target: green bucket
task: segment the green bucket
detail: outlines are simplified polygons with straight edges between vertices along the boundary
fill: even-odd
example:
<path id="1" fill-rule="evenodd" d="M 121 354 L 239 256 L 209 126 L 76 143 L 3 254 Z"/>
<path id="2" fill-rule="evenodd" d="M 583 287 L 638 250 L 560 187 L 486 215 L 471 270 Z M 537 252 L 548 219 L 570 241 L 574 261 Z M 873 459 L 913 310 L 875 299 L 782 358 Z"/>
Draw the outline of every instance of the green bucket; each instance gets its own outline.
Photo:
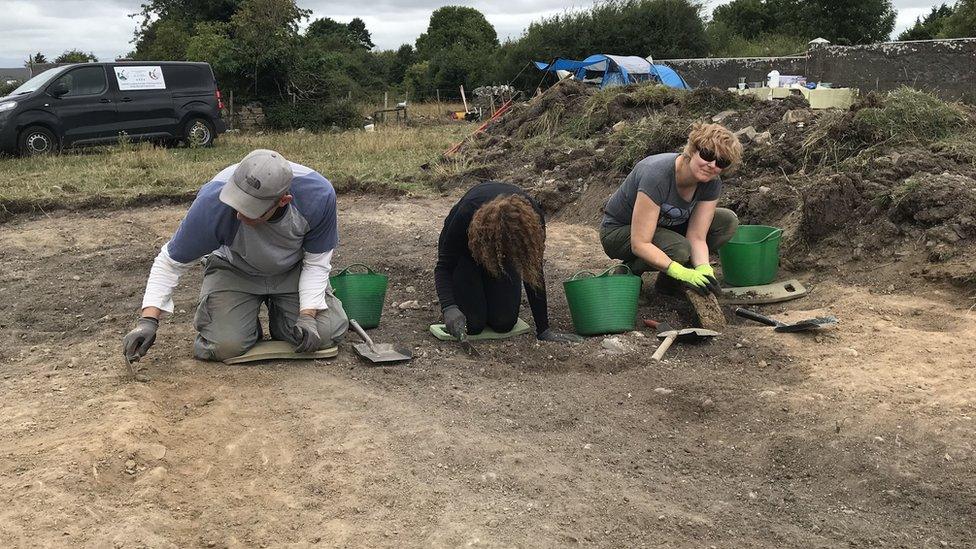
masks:
<path id="1" fill-rule="evenodd" d="M 783 230 L 779 228 L 762 225 L 740 225 L 731 240 L 720 248 L 719 252 L 724 281 L 733 286 L 749 286 L 767 284 L 775 280 L 779 264 L 779 248 Z"/>
<path id="2" fill-rule="evenodd" d="M 347 267 L 329 278 L 335 295 L 342 303 L 348 318 L 356 320 L 364 328 L 376 328 L 379 324 L 388 284 L 388 276 L 376 273 L 366 265 L 357 263 Z M 348 272 L 354 267 L 364 267 L 366 273 L 356 273 Z"/>
<path id="3" fill-rule="evenodd" d="M 640 277 L 633 275 L 627 265 L 616 265 L 596 276 L 587 271 L 580 271 L 563 283 L 574 327 L 577 333 L 584 336 L 624 332 L 634 330 L 636 321 L 638 300 L 641 284 Z M 626 269 L 626 273 L 610 274 L 613 270 L 621 268 Z"/>

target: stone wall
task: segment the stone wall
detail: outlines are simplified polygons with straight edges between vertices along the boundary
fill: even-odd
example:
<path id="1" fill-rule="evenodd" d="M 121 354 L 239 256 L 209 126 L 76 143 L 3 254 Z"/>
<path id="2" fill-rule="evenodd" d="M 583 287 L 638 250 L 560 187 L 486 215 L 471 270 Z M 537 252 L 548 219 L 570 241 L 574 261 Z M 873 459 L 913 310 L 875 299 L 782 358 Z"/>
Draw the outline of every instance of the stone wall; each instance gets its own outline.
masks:
<path id="1" fill-rule="evenodd" d="M 806 55 L 791 57 L 749 58 L 680 59 L 659 61 L 674 68 L 693 86 L 735 87 L 740 77 L 745 77 L 747 82 L 762 81 L 770 70 L 777 69 L 781 74 L 806 76 L 809 81 L 831 82 L 834 86 L 858 88 L 863 93 L 870 91 L 888 91 L 904 85 L 930 91 L 947 100 L 963 100 L 976 104 L 976 38 L 880 43 L 858 46 L 836 46 L 812 42 Z"/>
<path id="2" fill-rule="evenodd" d="M 231 114 L 228 121 L 232 128 L 243 131 L 248 131 L 261 130 L 267 127 L 264 111 L 260 104 L 253 103 L 235 109 L 235 112 Z"/>

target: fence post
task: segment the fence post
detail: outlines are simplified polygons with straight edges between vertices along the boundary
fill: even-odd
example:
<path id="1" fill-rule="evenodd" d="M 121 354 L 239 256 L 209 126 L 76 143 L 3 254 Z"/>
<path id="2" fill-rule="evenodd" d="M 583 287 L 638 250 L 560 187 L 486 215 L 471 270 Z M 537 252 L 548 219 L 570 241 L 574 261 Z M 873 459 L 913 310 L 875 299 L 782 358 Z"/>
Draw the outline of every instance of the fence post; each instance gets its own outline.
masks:
<path id="1" fill-rule="evenodd" d="M 385 91 L 384 94 L 384 109 L 387 109 L 388 107 L 388 91 Z"/>
<path id="2" fill-rule="evenodd" d="M 235 125 L 234 120 L 234 91 L 230 89 L 229 98 L 229 115 L 230 129 L 234 129 Z"/>

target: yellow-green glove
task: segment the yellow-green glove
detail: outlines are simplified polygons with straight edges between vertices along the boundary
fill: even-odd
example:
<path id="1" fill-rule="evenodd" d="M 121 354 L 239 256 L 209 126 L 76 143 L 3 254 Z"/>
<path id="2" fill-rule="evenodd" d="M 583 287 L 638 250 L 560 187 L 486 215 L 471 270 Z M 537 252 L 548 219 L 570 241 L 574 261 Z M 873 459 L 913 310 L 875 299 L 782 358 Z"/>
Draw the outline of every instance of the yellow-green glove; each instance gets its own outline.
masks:
<path id="1" fill-rule="evenodd" d="M 707 263 L 696 266 L 694 270 L 704 275 L 707 281 L 706 288 L 717 297 L 720 297 L 721 291 L 721 287 L 717 281 L 713 268 Z"/>
<path id="2" fill-rule="evenodd" d="M 704 296 L 708 293 L 709 289 L 707 287 L 708 281 L 705 275 L 694 269 L 688 268 L 675 261 L 672 261 L 665 272 L 669 276 L 683 283 L 683 284 Z"/>

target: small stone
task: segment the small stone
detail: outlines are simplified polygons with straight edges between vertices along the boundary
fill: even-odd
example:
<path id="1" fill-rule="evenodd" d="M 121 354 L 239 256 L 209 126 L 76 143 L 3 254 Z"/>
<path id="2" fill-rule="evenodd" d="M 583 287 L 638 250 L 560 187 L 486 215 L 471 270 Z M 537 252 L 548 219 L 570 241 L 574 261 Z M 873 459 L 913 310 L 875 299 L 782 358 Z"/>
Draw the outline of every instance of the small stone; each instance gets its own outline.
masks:
<path id="1" fill-rule="evenodd" d="M 736 110 L 726 110 L 720 112 L 712 117 L 711 122 L 720 123 L 727 118 L 732 115 L 736 114 Z"/>
<path id="2" fill-rule="evenodd" d="M 761 194 L 766 194 L 770 192 L 771 191 L 770 187 L 766 186 L 760 186 L 757 191 Z"/>
<path id="3" fill-rule="evenodd" d="M 876 442 L 882 443 L 886 441 L 885 440 L 883 437 L 879 436 L 876 436 L 872 439 Z"/>
<path id="4" fill-rule="evenodd" d="M 399 304 L 398 308 L 402 310 L 418 310 L 422 308 L 422 307 L 417 300 L 409 300 Z"/>
<path id="5" fill-rule="evenodd" d="M 125 462 L 125 472 L 131 475 L 135 474 L 136 470 L 136 461 L 130 459 Z"/>
<path id="6" fill-rule="evenodd" d="M 76 281 L 80 281 L 81 279 L 81 277 L 77 275 L 73 275 L 75 276 L 72 276 L 72 280 Z"/>
<path id="7" fill-rule="evenodd" d="M 633 347 L 624 342 L 617 337 L 609 337 L 602 340 L 601 346 L 611 354 L 624 354 L 633 351 Z"/>
<path id="8" fill-rule="evenodd" d="M 627 122 L 628 121 L 623 121 L 623 120 L 616 123 L 612 126 L 612 130 L 614 133 L 619 132 L 626 128 L 628 124 Z"/>
<path id="9" fill-rule="evenodd" d="M 668 395 L 674 392 L 673 391 L 673 390 L 661 387 L 659 387 L 654 389 L 654 392 L 663 395 Z"/>
<path id="10" fill-rule="evenodd" d="M 749 499 L 757 499 L 759 495 L 752 491 L 751 490 L 748 494 Z"/>
<path id="11" fill-rule="evenodd" d="M 704 398 L 700 403 L 700 406 L 703 411 L 710 411 L 714 409 L 715 405 L 712 399 L 708 398 Z"/>
<path id="12" fill-rule="evenodd" d="M 636 331 L 632 331 L 627 334 L 627 335 L 638 339 L 641 339 L 647 337 L 642 332 Z"/>
<path id="13" fill-rule="evenodd" d="M 762 398 L 766 398 L 773 397 L 777 395 L 777 392 L 772 390 L 765 390 L 761 392 L 760 392 L 758 396 Z"/>
<path id="14" fill-rule="evenodd" d="M 844 349 L 845 354 L 849 355 L 850 356 L 855 357 L 859 356 L 859 354 L 857 350 L 853 348 L 848 348 Z"/>
<path id="15" fill-rule="evenodd" d="M 737 343 L 733 346 L 737 349 L 740 349 L 744 347 L 745 346 L 741 343 Z"/>
<path id="16" fill-rule="evenodd" d="M 589 450 L 592 448 L 592 444 L 588 443 L 586 444 L 584 444 L 583 447 L 584 450 Z"/>
<path id="17" fill-rule="evenodd" d="M 404 290 L 408 293 L 415 293 L 416 290 L 414 286 L 407 286 Z"/>

